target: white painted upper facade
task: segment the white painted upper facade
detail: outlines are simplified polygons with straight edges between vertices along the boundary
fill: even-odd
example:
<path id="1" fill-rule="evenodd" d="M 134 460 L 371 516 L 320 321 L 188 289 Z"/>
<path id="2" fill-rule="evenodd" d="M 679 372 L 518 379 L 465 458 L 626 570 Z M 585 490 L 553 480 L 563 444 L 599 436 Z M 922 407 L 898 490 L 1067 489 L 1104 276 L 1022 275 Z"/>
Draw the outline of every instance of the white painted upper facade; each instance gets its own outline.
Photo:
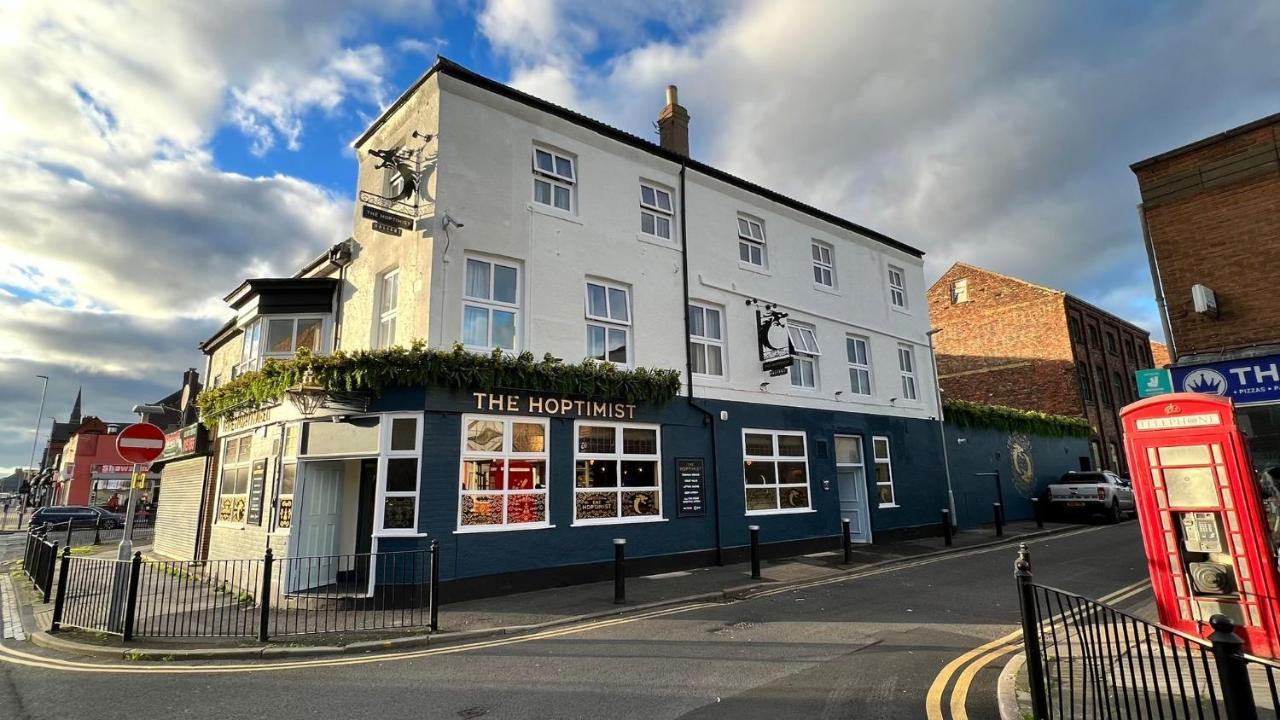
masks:
<path id="1" fill-rule="evenodd" d="M 697 309 L 699 370 L 694 376 L 694 396 L 915 417 L 937 416 L 921 258 L 694 169 L 686 170 L 684 203 L 680 196 L 680 164 L 444 72 L 432 74 L 407 94 L 357 147 L 360 189 L 383 193 L 386 174 L 367 150 L 419 146 L 429 162 L 420 228 L 397 236 L 375 231 L 355 206 L 354 261 L 344 270 L 334 344 L 346 350 L 378 346 L 386 328 L 388 275 L 394 276 L 396 344 L 419 338 L 440 349 L 462 343 L 479 352 L 496 345 L 576 362 L 596 352 L 632 367 L 686 368 L 686 304 L 681 290 L 682 208 L 687 206 L 688 294 Z M 776 305 L 797 329 L 797 348 L 820 352 L 803 357 L 805 368 L 772 378 L 760 365 L 753 298 Z M 429 141 L 412 138 L 413 131 L 433 136 Z"/>

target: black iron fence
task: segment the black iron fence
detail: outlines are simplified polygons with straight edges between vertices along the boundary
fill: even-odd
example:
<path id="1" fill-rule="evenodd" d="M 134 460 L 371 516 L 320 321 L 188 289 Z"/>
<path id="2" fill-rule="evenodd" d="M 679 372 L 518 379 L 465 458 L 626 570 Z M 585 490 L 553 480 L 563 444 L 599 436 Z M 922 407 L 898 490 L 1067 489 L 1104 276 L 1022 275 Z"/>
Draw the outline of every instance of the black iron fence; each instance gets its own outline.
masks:
<path id="1" fill-rule="evenodd" d="M 1252 720 L 1262 717 L 1274 718 L 1280 702 L 1276 682 L 1277 662 L 1245 655 L 1230 619 L 1216 614 L 1211 621 L 1214 632 L 1206 639 L 1183 633 L 1077 594 L 1033 582 L 1028 550 L 1022 545 L 1016 567 L 1029 686 L 1034 720 L 1130 718 Z"/>
<path id="2" fill-rule="evenodd" d="M 23 569 L 25 573 L 39 591 L 43 593 L 44 602 L 48 602 L 55 575 L 55 567 L 58 554 L 58 543 L 36 533 L 29 533 L 27 537 L 23 561 Z"/>
<path id="3" fill-rule="evenodd" d="M 144 560 L 139 552 L 128 562 L 73 556 L 65 549 L 61 557 L 52 623 L 53 632 L 66 626 L 120 635 L 127 641 L 137 637 L 246 637 L 266 641 L 271 637 L 307 634 L 425 628 L 438 631 L 438 545 L 434 540 L 427 550 L 275 559 L 269 549 L 261 559 L 193 561 Z"/>

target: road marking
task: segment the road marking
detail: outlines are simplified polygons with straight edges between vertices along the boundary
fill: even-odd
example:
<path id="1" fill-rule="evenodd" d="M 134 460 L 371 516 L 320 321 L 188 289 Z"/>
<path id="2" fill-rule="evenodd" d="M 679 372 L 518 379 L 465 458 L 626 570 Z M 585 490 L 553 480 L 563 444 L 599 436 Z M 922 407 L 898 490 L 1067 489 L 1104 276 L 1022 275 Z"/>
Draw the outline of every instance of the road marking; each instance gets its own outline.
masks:
<path id="1" fill-rule="evenodd" d="M 953 688 L 949 707 L 953 720 L 968 720 L 965 704 L 972 680 L 980 670 L 996 660 L 1021 647 L 1023 632 L 1019 629 L 1007 635 L 984 644 L 965 653 L 949 662 L 935 678 L 926 696 L 926 720 L 944 720 L 942 709 L 943 700 L 951 678 L 959 668 L 965 667 Z M 1100 603 L 1117 603 L 1141 593 L 1150 588 L 1149 579 L 1144 579 L 1119 589 L 1099 599 Z M 1063 622 L 1068 614 L 1064 612 L 1048 618 L 1051 625 Z"/>

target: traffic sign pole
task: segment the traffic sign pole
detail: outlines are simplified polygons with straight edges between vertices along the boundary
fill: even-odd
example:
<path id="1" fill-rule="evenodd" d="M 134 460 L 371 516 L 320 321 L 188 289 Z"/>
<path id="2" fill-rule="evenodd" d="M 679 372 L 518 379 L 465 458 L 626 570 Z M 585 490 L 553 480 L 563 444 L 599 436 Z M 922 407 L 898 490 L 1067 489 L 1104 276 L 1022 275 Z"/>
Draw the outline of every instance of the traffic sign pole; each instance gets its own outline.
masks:
<path id="1" fill-rule="evenodd" d="M 133 464 L 129 488 L 123 536 L 118 547 L 116 571 L 108 615 L 109 629 L 119 632 L 127 608 L 121 607 L 127 595 L 129 564 L 133 552 L 131 538 L 135 519 L 137 498 L 134 477 L 146 470 L 163 452 L 165 438 L 163 430 L 153 424 L 142 422 L 125 427 L 116 437 L 116 449 L 121 458 Z"/>

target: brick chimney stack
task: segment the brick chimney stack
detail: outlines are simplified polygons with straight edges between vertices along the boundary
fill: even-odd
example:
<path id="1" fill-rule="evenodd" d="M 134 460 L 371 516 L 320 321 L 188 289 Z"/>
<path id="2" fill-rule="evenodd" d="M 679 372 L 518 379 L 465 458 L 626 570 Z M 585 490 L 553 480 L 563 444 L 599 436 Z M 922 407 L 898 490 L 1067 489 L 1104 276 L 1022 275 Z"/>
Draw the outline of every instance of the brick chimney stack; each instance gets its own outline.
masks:
<path id="1" fill-rule="evenodd" d="M 689 115 L 686 109 L 678 103 L 678 93 L 676 85 L 668 85 L 666 92 L 667 105 L 661 111 L 658 118 L 658 123 L 661 147 L 685 157 L 689 157 Z"/>

